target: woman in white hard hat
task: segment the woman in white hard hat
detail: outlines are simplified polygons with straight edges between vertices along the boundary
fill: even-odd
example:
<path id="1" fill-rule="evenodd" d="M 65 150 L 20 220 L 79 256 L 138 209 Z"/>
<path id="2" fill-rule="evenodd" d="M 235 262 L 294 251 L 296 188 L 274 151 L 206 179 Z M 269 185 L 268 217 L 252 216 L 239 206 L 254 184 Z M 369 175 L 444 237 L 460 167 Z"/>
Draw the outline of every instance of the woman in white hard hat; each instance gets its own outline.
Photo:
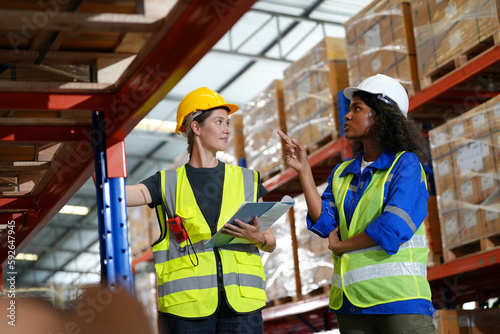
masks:
<path id="1" fill-rule="evenodd" d="M 258 173 L 245 168 L 225 164 L 216 159 L 216 152 L 226 150 L 230 133 L 229 115 L 237 111 L 239 106 L 226 103 L 218 93 L 207 88 L 200 88 L 187 94 L 178 106 L 176 132 L 186 137 L 188 142 L 189 162 L 176 170 L 162 171 L 133 186 L 126 186 L 127 206 L 148 205 L 156 210 L 161 229 L 161 237 L 153 246 L 153 255 L 158 278 L 159 320 L 160 333 L 263 333 L 263 322 L 261 312 L 267 299 L 265 290 L 266 278 L 258 250 L 272 252 L 276 246 L 276 240 L 271 230 L 259 232 L 259 222 L 256 217 L 250 225 L 237 220 L 238 225 L 225 224 L 244 201 L 260 201 L 267 191 L 260 182 Z M 221 229 L 227 234 L 248 240 L 252 243 L 212 248 L 205 248 L 206 242 Z"/>
<path id="2" fill-rule="evenodd" d="M 431 302 L 431 292 L 426 276 L 426 268 L 428 252 L 423 222 L 427 214 L 427 198 L 426 178 L 419 160 L 427 157 L 427 145 L 421 132 L 413 122 L 407 119 L 408 107 L 408 96 L 402 85 L 392 78 L 380 74 L 366 79 L 356 87 L 345 88 L 344 94 L 351 102 L 349 111 L 345 116 L 345 136 L 350 142 L 352 150 L 356 158 L 336 166 L 328 180 L 328 186 L 321 197 L 317 191 L 304 147 L 296 140 L 279 133 L 286 140 L 285 157 L 287 164 L 298 172 L 308 206 L 307 229 L 329 240 L 329 248 L 333 253 L 334 265 L 329 304 L 331 311 L 336 313 L 341 334 L 382 333 L 435 333 L 432 317 L 435 310 Z"/>

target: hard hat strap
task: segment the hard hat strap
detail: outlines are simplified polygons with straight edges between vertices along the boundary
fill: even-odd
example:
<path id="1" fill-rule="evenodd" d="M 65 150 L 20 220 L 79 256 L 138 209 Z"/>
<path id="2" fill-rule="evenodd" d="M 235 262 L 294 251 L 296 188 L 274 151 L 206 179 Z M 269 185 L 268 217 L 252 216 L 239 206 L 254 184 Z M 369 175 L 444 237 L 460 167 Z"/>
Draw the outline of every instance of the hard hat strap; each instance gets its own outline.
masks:
<path id="1" fill-rule="evenodd" d="M 183 127 L 185 128 L 185 132 L 181 132 L 182 135 L 187 138 L 191 130 L 192 130 L 190 125 L 194 119 L 203 113 L 203 111 L 202 110 L 198 110 L 195 112 L 191 113 L 185 117 L 184 121 L 183 122 Z"/>

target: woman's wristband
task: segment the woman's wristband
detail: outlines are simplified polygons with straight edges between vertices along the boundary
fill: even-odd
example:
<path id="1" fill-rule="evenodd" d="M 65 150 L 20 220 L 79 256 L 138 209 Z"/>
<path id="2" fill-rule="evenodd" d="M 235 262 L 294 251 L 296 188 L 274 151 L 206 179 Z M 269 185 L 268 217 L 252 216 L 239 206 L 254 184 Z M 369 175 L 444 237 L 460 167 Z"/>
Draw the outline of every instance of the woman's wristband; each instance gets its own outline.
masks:
<path id="1" fill-rule="evenodd" d="M 259 242 L 258 242 L 255 244 L 258 248 L 262 249 L 263 248 L 267 245 L 267 239 L 265 235 L 263 233 L 264 238 L 264 242 L 260 243 L 260 247 L 259 245 L 258 247 L 256 244 L 259 244 Z"/>

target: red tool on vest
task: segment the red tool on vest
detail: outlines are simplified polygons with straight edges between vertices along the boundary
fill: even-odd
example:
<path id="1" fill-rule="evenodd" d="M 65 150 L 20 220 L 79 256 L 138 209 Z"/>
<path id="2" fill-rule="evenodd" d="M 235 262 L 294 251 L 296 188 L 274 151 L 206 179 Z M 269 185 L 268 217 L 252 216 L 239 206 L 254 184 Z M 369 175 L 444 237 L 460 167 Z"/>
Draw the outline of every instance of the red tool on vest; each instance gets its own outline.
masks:
<path id="1" fill-rule="evenodd" d="M 188 239 L 188 235 L 183 224 L 182 223 L 181 217 L 177 216 L 170 218 L 167 222 L 168 225 L 171 232 L 173 233 L 176 240 L 179 243 L 187 240 Z"/>

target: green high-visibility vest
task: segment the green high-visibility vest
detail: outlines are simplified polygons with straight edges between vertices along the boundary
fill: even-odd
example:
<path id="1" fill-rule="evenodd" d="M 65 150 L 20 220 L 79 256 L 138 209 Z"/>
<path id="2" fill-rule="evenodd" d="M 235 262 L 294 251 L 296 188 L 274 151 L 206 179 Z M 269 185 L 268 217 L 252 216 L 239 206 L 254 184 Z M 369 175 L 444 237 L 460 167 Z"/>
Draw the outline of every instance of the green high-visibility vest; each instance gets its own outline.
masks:
<path id="1" fill-rule="evenodd" d="M 332 277 L 329 306 L 337 311 L 342 305 L 344 293 L 353 305 L 364 308 L 386 303 L 415 299 L 424 299 L 431 300 L 431 293 L 429 284 L 426 278 L 428 250 L 424 224 L 421 224 L 410 240 L 401 244 L 397 254 L 390 255 L 379 246 L 347 252 L 339 257 L 333 256 L 334 264 L 334 272 Z M 332 185 L 332 191 L 339 214 L 339 227 L 342 240 L 350 238 L 360 233 L 364 233 L 365 228 L 382 213 L 385 185 L 394 166 L 404 152 L 399 152 L 389 169 L 375 171 L 369 184 L 355 209 L 349 228 L 347 227 L 344 209 L 344 201 L 353 176 L 352 172 L 340 178 L 342 173 L 353 160 L 342 163 L 334 174 Z M 405 213 L 397 207 L 387 207 L 384 209 L 406 218 Z M 426 182 L 422 167 L 422 182 Z"/>
<path id="2" fill-rule="evenodd" d="M 185 165 L 175 170 L 161 171 L 162 196 L 165 203 L 156 207 L 157 215 L 161 229 L 160 239 L 153 245 L 153 254 L 158 281 L 159 311 L 186 318 L 199 318 L 212 315 L 218 307 L 219 299 L 218 275 L 215 252 L 219 253 L 222 264 L 220 270 L 225 291 L 229 304 L 236 312 L 243 313 L 254 311 L 263 308 L 267 299 L 265 291 L 266 280 L 264 270 L 258 249 L 253 245 L 236 245 L 218 248 L 204 248 L 205 243 L 211 238 L 211 231 L 198 205 L 186 174 Z M 230 219 L 244 201 L 257 201 L 258 174 L 248 169 L 225 164 L 225 171 L 222 200 L 219 219 L 217 224 L 218 230 Z M 166 225 L 166 221 L 172 212 L 180 216 L 191 240 L 178 243 Z"/>

